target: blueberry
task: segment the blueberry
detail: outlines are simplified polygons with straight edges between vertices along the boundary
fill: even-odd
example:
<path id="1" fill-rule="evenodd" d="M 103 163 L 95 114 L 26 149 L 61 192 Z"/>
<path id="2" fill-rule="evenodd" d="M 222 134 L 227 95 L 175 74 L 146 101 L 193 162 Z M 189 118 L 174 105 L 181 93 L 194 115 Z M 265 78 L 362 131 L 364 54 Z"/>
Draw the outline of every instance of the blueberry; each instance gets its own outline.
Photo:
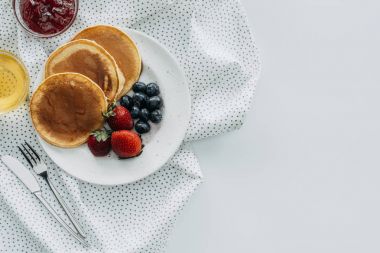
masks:
<path id="1" fill-rule="evenodd" d="M 150 131 L 150 127 L 149 123 L 145 122 L 141 120 L 137 121 L 135 125 L 135 129 L 138 133 L 142 134 L 146 133 Z"/>
<path id="2" fill-rule="evenodd" d="M 137 119 L 139 117 L 140 111 L 140 110 L 137 106 L 133 106 L 130 111 L 131 115 L 133 119 Z"/>
<path id="3" fill-rule="evenodd" d="M 146 87 L 146 93 L 149 97 L 154 96 L 156 96 L 160 94 L 159 86 L 155 83 L 149 83 Z"/>
<path id="4" fill-rule="evenodd" d="M 128 110 L 132 110 L 131 109 L 133 105 L 133 101 L 132 97 L 128 96 L 130 95 L 127 95 L 123 96 L 120 100 L 120 105 L 128 109 Z"/>
<path id="5" fill-rule="evenodd" d="M 133 86 L 133 88 L 132 88 L 134 92 L 140 92 L 144 93 L 146 92 L 146 88 L 147 88 L 146 84 L 142 82 L 136 82 Z"/>
<path id="6" fill-rule="evenodd" d="M 162 114 L 160 110 L 154 110 L 154 111 L 150 113 L 150 120 L 154 123 L 159 123 L 162 119 Z"/>
<path id="7" fill-rule="evenodd" d="M 144 107 L 146 103 L 147 99 L 147 97 L 144 93 L 136 92 L 138 93 L 134 93 L 133 97 L 133 101 L 136 106 L 139 107 Z"/>
<path id="8" fill-rule="evenodd" d="M 148 99 L 146 102 L 146 108 L 150 111 L 157 110 L 155 109 L 160 109 L 162 105 L 162 101 L 161 97 L 158 96 L 154 96 L 149 98 Z"/>
<path id="9" fill-rule="evenodd" d="M 150 115 L 149 111 L 145 108 L 144 108 L 140 110 L 139 116 L 140 120 L 147 122 L 149 119 Z"/>

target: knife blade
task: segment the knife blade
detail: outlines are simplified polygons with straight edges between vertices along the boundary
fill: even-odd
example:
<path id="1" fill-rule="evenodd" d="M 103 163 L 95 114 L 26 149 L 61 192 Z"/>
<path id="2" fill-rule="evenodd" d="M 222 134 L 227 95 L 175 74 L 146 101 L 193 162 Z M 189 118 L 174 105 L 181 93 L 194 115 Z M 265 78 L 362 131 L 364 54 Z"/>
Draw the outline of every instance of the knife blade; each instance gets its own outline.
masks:
<path id="1" fill-rule="evenodd" d="M 15 158 L 11 156 L 7 155 L 4 155 L 0 157 L 0 158 L 8 168 L 12 171 L 29 190 L 33 193 L 40 191 L 41 191 L 40 185 L 34 175 L 20 162 Z"/>

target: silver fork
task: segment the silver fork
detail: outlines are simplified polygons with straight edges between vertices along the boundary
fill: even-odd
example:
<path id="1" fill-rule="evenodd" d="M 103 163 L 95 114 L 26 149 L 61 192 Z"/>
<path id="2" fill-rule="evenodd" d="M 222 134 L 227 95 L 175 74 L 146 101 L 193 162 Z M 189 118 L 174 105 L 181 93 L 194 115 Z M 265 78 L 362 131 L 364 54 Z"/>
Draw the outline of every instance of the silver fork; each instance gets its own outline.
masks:
<path id="1" fill-rule="evenodd" d="M 73 215 L 71 211 L 55 187 L 50 181 L 48 177 L 46 164 L 42 161 L 40 157 L 34 149 L 26 142 L 25 141 L 25 145 L 21 144 L 18 148 L 35 172 L 45 180 L 57 199 L 61 206 L 64 210 L 77 231 L 79 235 L 85 238 L 85 234 L 82 228 L 76 220 Z"/>

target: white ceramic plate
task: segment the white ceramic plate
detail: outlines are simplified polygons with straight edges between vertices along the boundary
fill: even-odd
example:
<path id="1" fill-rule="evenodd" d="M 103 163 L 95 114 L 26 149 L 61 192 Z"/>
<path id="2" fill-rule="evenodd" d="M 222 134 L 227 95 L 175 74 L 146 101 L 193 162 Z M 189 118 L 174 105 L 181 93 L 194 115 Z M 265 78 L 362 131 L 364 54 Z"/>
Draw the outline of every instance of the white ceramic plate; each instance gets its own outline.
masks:
<path id="1" fill-rule="evenodd" d="M 152 123 L 150 132 L 142 136 L 145 147 L 142 154 L 138 157 L 131 159 L 123 160 L 119 160 L 115 154 L 111 152 L 110 156 L 98 158 L 93 156 L 85 144 L 77 148 L 69 149 L 59 148 L 51 145 L 44 141 L 40 138 L 41 145 L 54 162 L 66 172 L 71 175 L 84 181 L 96 184 L 107 185 L 114 185 L 130 183 L 143 178 L 153 173 L 165 164 L 176 151 L 183 140 L 190 119 L 191 109 L 189 90 L 187 83 L 182 71 L 173 56 L 169 53 L 167 49 L 161 45 L 154 39 L 138 31 L 127 29 L 122 29 L 133 38 L 136 43 L 142 58 L 143 68 L 140 81 L 148 83 L 155 82 L 159 85 L 164 103 L 163 114 L 163 120 L 157 125 Z"/>

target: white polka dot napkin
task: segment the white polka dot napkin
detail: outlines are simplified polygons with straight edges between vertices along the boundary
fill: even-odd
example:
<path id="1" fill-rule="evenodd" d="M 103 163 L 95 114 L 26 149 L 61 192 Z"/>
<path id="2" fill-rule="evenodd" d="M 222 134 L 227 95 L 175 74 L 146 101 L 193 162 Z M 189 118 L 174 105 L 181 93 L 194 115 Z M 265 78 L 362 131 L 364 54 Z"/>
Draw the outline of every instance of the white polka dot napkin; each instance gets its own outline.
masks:
<path id="1" fill-rule="evenodd" d="M 42 156 L 49 168 L 49 176 L 73 211 L 76 217 L 84 227 L 90 247 L 85 248 L 65 231 L 7 168 L 0 164 L 0 252 L 162 252 L 177 215 L 201 181 L 202 176 L 197 159 L 191 149 L 190 142 L 238 128 L 242 123 L 251 101 L 260 69 L 256 48 L 239 1 L 231 0 L 187 1 L 159 0 L 135 0 L 121 1 L 81 0 L 79 14 L 73 26 L 61 36 L 49 39 L 37 39 L 25 33 L 17 24 L 12 11 L 11 1 L 0 1 L 0 48 L 13 52 L 23 59 L 34 82 L 48 54 L 85 26 L 103 23 L 139 30 L 155 38 L 168 48 L 177 58 L 187 77 L 192 98 L 192 118 L 184 143 L 172 159 L 162 168 L 151 176 L 132 184 L 110 187 L 94 185 L 79 181 L 63 172 L 46 155 Z M 42 151 L 28 117 L 28 108 L 26 104 L 16 111 L 0 116 L 0 153 L 13 155 L 27 165 L 15 146 L 27 139 L 41 154 Z M 43 186 L 43 195 L 64 218 L 63 212 L 43 181 L 40 181 Z"/>

